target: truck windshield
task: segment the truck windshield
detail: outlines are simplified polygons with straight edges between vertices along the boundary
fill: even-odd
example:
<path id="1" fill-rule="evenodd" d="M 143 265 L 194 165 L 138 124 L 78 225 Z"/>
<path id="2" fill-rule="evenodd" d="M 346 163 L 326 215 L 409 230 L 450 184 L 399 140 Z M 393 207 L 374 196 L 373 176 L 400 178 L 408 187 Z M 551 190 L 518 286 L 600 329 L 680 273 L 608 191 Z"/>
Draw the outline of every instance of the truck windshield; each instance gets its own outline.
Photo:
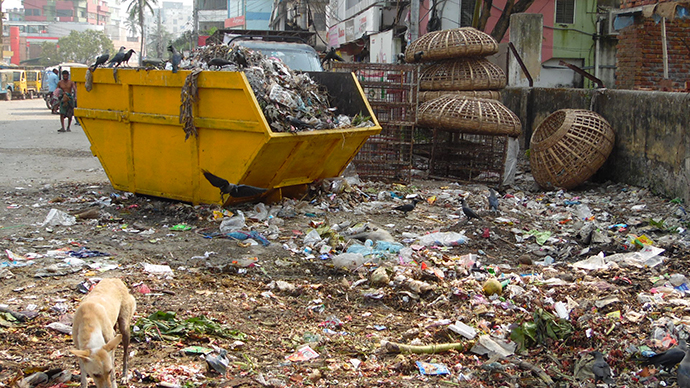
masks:
<path id="1" fill-rule="evenodd" d="M 292 71 L 323 71 L 318 55 L 314 49 L 310 46 L 302 44 L 275 42 L 251 41 L 237 41 L 236 43 L 249 49 L 261 52 L 264 56 L 278 58 L 289 67 Z"/>

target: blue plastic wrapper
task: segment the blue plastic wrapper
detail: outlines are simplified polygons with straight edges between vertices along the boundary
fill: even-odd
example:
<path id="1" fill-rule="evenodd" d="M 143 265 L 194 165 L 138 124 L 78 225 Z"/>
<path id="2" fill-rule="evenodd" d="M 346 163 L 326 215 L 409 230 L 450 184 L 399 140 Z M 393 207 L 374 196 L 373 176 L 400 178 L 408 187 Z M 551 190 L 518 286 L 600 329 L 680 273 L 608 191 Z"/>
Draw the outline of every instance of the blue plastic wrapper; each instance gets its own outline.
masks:
<path id="1" fill-rule="evenodd" d="M 438 363 L 429 363 L 418 361 L 417 360 L 416 364 L 419 370 L 422 375 L 447 375 L 451 373 L 446 366 L 442 364 Z"/>

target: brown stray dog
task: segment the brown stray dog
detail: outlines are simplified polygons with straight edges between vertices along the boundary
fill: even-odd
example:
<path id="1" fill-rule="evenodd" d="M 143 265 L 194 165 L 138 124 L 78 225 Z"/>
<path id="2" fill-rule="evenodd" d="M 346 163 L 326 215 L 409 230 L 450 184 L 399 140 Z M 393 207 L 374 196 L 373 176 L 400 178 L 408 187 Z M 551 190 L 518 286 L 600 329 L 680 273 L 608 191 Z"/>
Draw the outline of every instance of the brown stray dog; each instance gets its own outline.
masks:
<path id="1" fill-rule="evenodd" d="M 97 388 L 116 388 L 114 366 L 115 349 L 119 343 L 123 342 L 123 366 L 122 383 L 126 385 L 127 377 L 128 349 L 130 341 L 130 322 L 136 308 L 136 302 L 121 279 L 109 278 L 101 280 L 81 302 L 74 315 L 73 332 L 73 338 L 76 348 L 69 351 L 79 358 L 81 381 L 81 388 L 87 388 L 87 374 L 92 377 Z M 120 333 L 115 335 L 116 325 Z"/>

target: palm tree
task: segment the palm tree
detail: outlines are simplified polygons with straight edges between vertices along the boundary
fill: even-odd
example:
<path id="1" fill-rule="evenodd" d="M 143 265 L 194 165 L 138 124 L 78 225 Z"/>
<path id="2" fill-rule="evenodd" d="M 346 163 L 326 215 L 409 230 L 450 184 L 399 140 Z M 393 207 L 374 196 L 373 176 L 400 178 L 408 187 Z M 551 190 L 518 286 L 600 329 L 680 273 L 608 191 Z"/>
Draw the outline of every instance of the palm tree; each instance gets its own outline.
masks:
<path id="1" fill-rule="evenodd" d="M 144 31 L 145 33 L 144 24 L 145 21 L 144 16 L 145 9 L 148 9 L 153 16 L 154 13 L 152 5 L 156 5 L 158 0 L 131 0 L 127 10 L 131 19 L 136 19 L 139 24 L 139 29 L 141 36 L 141 45 L 139 59 L 139 66 L 142 66 L 142 62 L 144 55 Z"/>

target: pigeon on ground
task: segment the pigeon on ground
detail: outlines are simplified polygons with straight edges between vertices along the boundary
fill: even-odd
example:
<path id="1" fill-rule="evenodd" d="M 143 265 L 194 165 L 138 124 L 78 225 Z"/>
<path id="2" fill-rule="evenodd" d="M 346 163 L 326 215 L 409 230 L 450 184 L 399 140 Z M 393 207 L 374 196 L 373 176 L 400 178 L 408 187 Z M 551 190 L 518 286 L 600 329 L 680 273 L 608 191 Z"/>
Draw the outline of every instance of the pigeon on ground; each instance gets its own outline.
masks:
<path id="1" fill-rule="evenodd" d="M 167 49 L 172 55 L 171 60 L 172 68 L 172 72 L 176 74 L 179 68 L 179 64 L 181 63 L 182 55 L 178 52 L 174 46 L 170 45 Z"/>
<path id="2" fill-rule="evenodd" d="M 393 210 L 396 210 L 401 211 L 405 213 L 405 215 L 410 211 L 414 210 L 416 205 L 419 201 L 419 199 L 414 198 L 411 203 L 399 206 L 393 208 Z"/>
<path id="3" fill-rule="evenodd" d="M 491 210 L 496 212 L 500 211 L 498 209 L 499 204 L 495 189 L 490 189 L 490 194 L 488 198 L 489 205 Z"/>
<path id="4" fill-rule="evenodd" d="M 261 194 L 267 191 L 267 189 L 246 185 L 238 185 L 230 183 L 226 180 L 215 175 L 206 170 L 202 170 L 205 177 L 212 185 L 220 189 L 221 195 L 221 200 L 225 203 L 224 195 L 228 195 L 234 198 L 239 198 L 250 197 Z"/>
<path id="5" fill-rule="evenodd" d="M 481 219 L 481 217 L 476 214 L 473 210 L 468 207 L 466 203 L 464 198 L 461 198 L 462 209 L 464 213 L 468 220 L 473 219 L 471 218 Z"/>
<path id="6" fill-rule="evenodd" d="M 112 57 L 108 63 L 111 67 L 117 67 L 121 64 L 125 57 L 125 49 L 127 49 L 123 46 L 121 46 L 118 52 Z"/>
<path id="7" fill-rule="evenodd" d="M 97 58 L 95 63 L 91 66 L 91 70 L 92 72 L 100 65 L 101 65 L 105 64 L 109 57 L 109 51 L 106 50 L 106 52 Z"/>
<path id="8" fill-rule="evenodd" d="M 680 364 L 678 368 L 677 383 L 679 388 L 690 388 L 690 347 L 688 347 L 685 352 L 685 355 Z"/>
<path id="9" fill-rule="evenodd" d="M 610 367 L 603 357 L 603 354 L 597 351 L 589 353 L 595 357 L 594 363 L 592 365 L 592 371 L 595 377 L 595 384 L 600 381 L 610 385 L 615 383 L 611 375 Z"/>
<path id="10" fill-rule="evenodd" d="M 650 357 L 637 360 L 644 366 L 652 365 L 670 370 L 683 360 L 687 348 L 687 344 L 685 340 L 681 339 L 677 347 L 674 347 Z"/>

